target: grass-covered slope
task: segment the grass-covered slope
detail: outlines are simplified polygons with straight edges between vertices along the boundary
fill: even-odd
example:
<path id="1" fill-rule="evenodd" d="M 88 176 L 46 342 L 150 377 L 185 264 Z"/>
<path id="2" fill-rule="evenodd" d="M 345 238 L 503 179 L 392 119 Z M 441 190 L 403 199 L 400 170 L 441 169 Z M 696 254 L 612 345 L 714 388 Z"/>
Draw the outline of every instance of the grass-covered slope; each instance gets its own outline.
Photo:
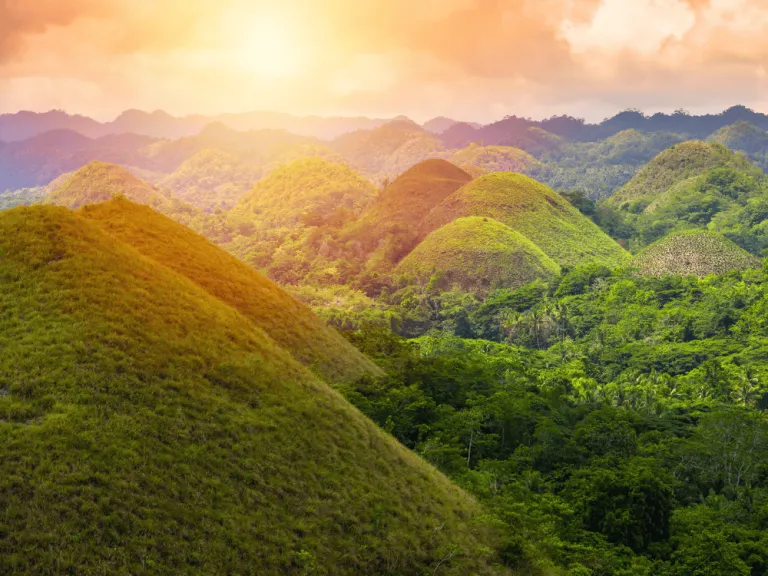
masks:
<path id="1" fill-rule="evenodd" d="M 228 209 L 234 206 L 240 198 L 250 191 L 261 176 L 261 170 L 226 152 L 214 149 L 204 149 L 188 159 L 175 171 L 161 180 L 158 185 L 169 190 L 178 197 L 203 210 L 211 211 L 217 208 Z"/>
<path id="2" fill-rule="evenodd" d="M 752 173 L 760 172 L 746 158 L 731 151 L 721 144 L 714 142 L 690 141 L 675 145 L 660 153 L 644 167 L 623 187 L 607 200 L 609 204 L 634 211 L 639 211 L 663 194 L 671 187 L 680 182 L 703 174 L 715 168 L 728 167 Z"/>
<path id="3" fill-rule="evenodd" d="M 466 166 L 481 169 L 484 173 L 501 172 L 513 172 L 526 173 L 530 170 L 539 167 L 540 163 L 529 153 L 516 148 L 505 146 L 480 146 L 476 144 L 470 144 L 469 146 L 456 152 L 451 158 L 451 162 L 462 167 Z"/>
<path id="4" fill-rule="evenodd" d="M 316 217 L 324 217 L 338 209 L 345 209 L 357 213 L 376 195 L 376 188 L 345 164 L 329 162 L 319 158 L 305 158 L 279 167 L 258 183 L 231 211 L 232 217 L 251 221 L 262 227 L 294 226 L 300 222 L 303 215 L 312 215 Z"/>
<path id="5" fill-rule="evenodd" d="M 512 173 L 495 173 L 483 176 L 469 183 L 448 197 L 430 212 L 425 220 L 424 231 L 431 232 L 458 218 L 470 216 L 480 216 L 496 219 L 528 238 L 555 262 L 562 266 L 569 266 L 584 262 L 598 262 L 612 267 L 624 265 L 629 259 L 628 253 L 567 201 L 548 187 L 524 175 Z"/>
<path id="6" fill-rule="evenodd" d="M 442 271 L 450 281 L 459 285 L 462 289 L 479 292 L 487 292 L 492 289 L 502 287 L 514 289 L 540 278 L 548 279 L 558 274 L 561 268 L 526 237 L 494 219 L 481 217 L 468 217 L 455 220 L 433 232 L 399 263 L 395 272 L 411 275 L 423 281 Z"/>
<path id="7" fill-rule="evenodd" d="M 186 277 L 220 300 L 224 301 L 264 330 L 270 337 L 292 353 L 297 359 L 331 380 L 349 380 L 369 372 L 374 373 L 379 371 L 369 360 L 337 333 L 330 329 L 304 306 L 263 275 L 185 227 L 146 207 L 137 205 L 122 199 L 117 199 L 111 202 L 87 207 L 81 212 L 85 218 L 99 223 L 110 235 L 131 246 L 147 257 Z"/>
<path id="8" fill-rule="evenodd" d="M 68 176 L 55 187 L 46 199 L 46 202 L 74 209 L 89 204 L 93 204 L 107 201 L 117 196 L 124 196 L 131 201 L 152 206 L 158 209 L 167 209 L 172 200 L 162 195 L 158 189 L 136 177 L 123 168 L 116 165 L 102 162 L 92 162 Z"/>
<path id="9" fill-rule="evenodd" d="M 444 199 L 471 180 L 471 176 L 456 166 L 444 160 L 432 159 L 423 162 L 407 170 L 385 188 L 377 199 L 344 234 L 348 238 L 353 239 L 360 243 L 364 252 L 369 253 L 374 250 L 389 251 L 387 255 L 382 254 L 381 258 L 394 264 L 411 249 L 419 239 L 419 231 L 424 217 Z"/>
<path id="10" fill-rule="evenodd" d="M 642 274 L 655 276 L 672 275 L 695 275 L 701 277 L 711 274 L 721 274 L 734 270 L 742 270 L 761 267 L 760 260 L 720 234 L 702 230 L 692 230 L 671 234 L 650 245 L 633 259 L 632 266 L 639 269 Z"/>
<path id="11" fill-rule="evenodd" d="M 7 574 L 453 574 L 490 573 L 489 542 L 475 520 L 478 510 L 474 502 L 433 469 L 381 431 L 296 361 L 245 315 L 170 268 L 140 254 L 94 223 L 57 206 L 12 209 L 0 215 L 0 391 L 0 572 Z"/>

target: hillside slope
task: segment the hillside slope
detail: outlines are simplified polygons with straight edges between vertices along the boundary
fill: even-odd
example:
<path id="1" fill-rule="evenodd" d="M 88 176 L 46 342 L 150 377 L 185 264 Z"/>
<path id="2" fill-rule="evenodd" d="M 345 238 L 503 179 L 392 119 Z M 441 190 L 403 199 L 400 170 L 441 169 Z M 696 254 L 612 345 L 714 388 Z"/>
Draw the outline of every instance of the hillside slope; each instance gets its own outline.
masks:
<path id="1" fill-rule="evenodd" d="M 623 187 L 607 200 L 608 204 L 637 212 L 643 209 L 677 183 L 703 174 L 715 168 L 729 167 L 751 173 L 760 173 L 759 169 L 755 167 L 744 157 L 734 153 L 718 143 L 708 143 L 697 141 L 688 141 L 671 147 L 659 154 L 645 166 Z"/>
<path id="2" fill-rule="evenodd" d="M 137 205 L 121 198 L 111 202 L 87 207 L 81 212 L 84 217 L 100 224 L 111 236 L 131 246 L 139 252 L 187 278 L 252 321 L 283 347 L 290 351 L 297 359 L 331 380 L 350 380 L 366 373 L 377 373 L 378 369 L 342 337 L 326 326 L 307 308 L 258 272 L 185 227 L 146 207 Z"/>
<path id="3" fill-rule="evenodd" d="M 642 274 L 655 276 L 672 275 L 695 275 L 701 277 L 711 274 L 722 274 L 734 270 L 743 270 L 760 267 L 762 262 L 720 234 L 701 230 L 692 230 L 683 232 L 673 233 L 652 244 L 633 258 L 632 266 L 639 269 Z"/>
<path id="4" fill-rule="evenodd" d="M 3 537 L 0 541 L 1 573 L 140 574 L 418 574 L 438 570 L 443 574 L 490 574 L 489 538 L 474 520 L 479 510 L 470 498 L 380 430 L 294 360 L 248 318 L 187 279 L 105 233 L 100 226 L 62 208 L 51 206 L 13 209 L 0 215 L 0 275 L 2 310 L 0 377 L 0 464 Z"/>
<path id="5" fill-rule="evenodd" d="M 517 148 L 502 146 L 480 146 L 476 144 L 472 144 L 467 147 L 456 152 L 451 158 L 451 162 L 463 168 L 467 166 L 479 168 L 485 173 L 500 172 L 513 172 L 526 173 L 531 169 L 539 167 L 540 163 L 529 153 Z"/>
<path id="6" fill-rule="evenodd" d="M 433 274 L 442 272 L 452 282 L 457 284 L 464 290 L 486 293 L 495 288 L 502 287 L 514 289 L 540 278 L 548 279 L 558 274 L 561 268 L 526 237 L 494 219 L 479 217 L 468 217 L 455 220 L 433 232 L 399 263 L 395 271 L 401 274 L 410 274 L 422 281 L 428 280 Z"/>
<path id="7" fill-rule="evenodd" d="M 458 218 L 470 216 L 480 216 L 496 219 L 528 238 L 555 262 L 562 266 L 570 266 L 587 261 L 598 262 L 612 267 L 624 265 L 629 259 L 628 253 L 567 201 L 548 187 L 524 175 L 512 173 L 495 173 L 483 176 L 469 183 L 449 196 L 431 211 L 424 221 L 423 233 L 429 233 Z"/>

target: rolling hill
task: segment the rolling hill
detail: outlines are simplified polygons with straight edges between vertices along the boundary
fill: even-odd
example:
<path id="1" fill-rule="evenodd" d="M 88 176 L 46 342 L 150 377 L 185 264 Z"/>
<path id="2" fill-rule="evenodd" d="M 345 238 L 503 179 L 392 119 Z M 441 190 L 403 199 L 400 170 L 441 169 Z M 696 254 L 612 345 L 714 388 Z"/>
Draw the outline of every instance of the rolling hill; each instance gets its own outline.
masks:
<path id="1" fill-rule="evenodd" d="M 471 216 L 479 216 L 496 219 L 525 236 L 560 266 L 572 266 L 586 261 L 597 262 L 613 267 L 624 265 L 629 260 L 629 254 L 566 200 L 546 186 L 524 175 L 513 173 L 495 173 L 483 176 L 467 184 L 449 196 L 433 209 L 425 218 L 422 233 L 427 234 L 459 218 Z"/>
<path id="2" fill-rule="evenodd" d="M 506 146 L 480 146 L 476 144 L 470 144 L 469 146 L 456 152 L 450 159 L 452 163 L 463 168 L 467 166 L 481 169 L 484 173 L 501 172 L 510 172 L 527 173 L 532 169 L 539 167 L 540 163 L 531 155 L 523 150 Z"/>
<path id="3" fill-rule="evenodd" d="M 464 290 L 486 293 L 495 288 L 503 287 L 514 289 L 540 278 L 549 279 L 558 274 L 561 268 L 526 237 L 494 219 L 477 216 L 457 219 L 433 232 L 399 263 L 395 273 L 412 275 L 422 282 L 427 280 L 435 273 L 444 273 L 447 278 Z"/>
<path id="4" fill-rule="evenodd" d="M 258 183 L 231 211 L 232 217 L 257 223 L 262 228 L 294 226 L 300 223 L 302 215 L 311 215 L 322 218 L 339 209 L 357 213 L 376 196 L 376 188 L 345 164 L 329 162 L 319 158 L 306 158 L 279 167 Z"/>
<path id="5" fill-rule="evenodd" d="M 0 275 L 2 307 L 0 378 L 0 499 L 3 503 L 0 569 L 3 573 L 142 574 L 200 573 L 267 574 L 420 574 L 426 571 L 444 574 L 493 574 L 493 541 L 481 524 L 478 505 L 441 475 L 380 430 L 298 362 L 250 318 L 203 286 L 152 257 L 144 243 L 144 255 L 119 239 L 120 228 L 103 219 L 88 219 L 53 205 L 11 209 L 0 215 Z M 134 221 L 131 210 L 150 211 L 121 200 L 92 211 L 125 212 L 121 218 Z M 291 310 L 270 309 L 271 314 L 284 317 L 283 332 L 295 331 Z M 209 259 L 189 246 L 181 258 L 193 263 Z M 142 234 L 150 234 L 154 222 L 143 222 Z"/>
<path id="6" fill-rule="evenodd" d="M 711 274 L 722 274 L 734 270 L 743 270 L 760 267 L 761 261 L 720 234 L 702 230 L 693 230 L 673 233 L 652 244 L 632 259 L 632 266 L 639 269 L 642 274 L 655 276 L 672 275 L 695 275 L 701 277 Z"/>
<path id="7" fill-rule="evenodd" d="M 357 242 L 365 255 L 376 251 L 380 252 L 374 260 L 386 267 L 394 264 L 410 251 L 421 238 L 420 231 L 423 219 L 433 207 L 472 179 L 469 174 L 445 160 L 427 160 L 407 170 L 385 188 L 377 199 L 361 216 L 354 224 L 343 232 L 344 238 Z"/>
<path id="8" fill-rule="evenodd" d="M 709 143 L 698 141 L 690 141 L 672 146 L 655 157 L 644 167 L 623 187 L 607 200 L 608 204 L 634 212 L 640 212 L 675 185 L 685 180 L 702 175 L 715 168 L 729 167 L 752 173 L 760 173 L 759 169 L 755 167 L 744 157 L 734 153 L 719 143 Z"/>
<path id="9" fill-rule="evenodd" d="M 161 210 L 167 210 L 172 201 L 169 197 L 162 194 L 160 190 L 134 176 L 126 170 L 116 165 L 102 162 L 92 162 L 59 181 L 57 186 L 53 189 L 45 200 L 48 203 L 54 204 L 73 209 L 89 204 L 94 204 L 107 201 L 119 195 L 124 196 L 130 200 L 142 204 L 149 205 Z"/>

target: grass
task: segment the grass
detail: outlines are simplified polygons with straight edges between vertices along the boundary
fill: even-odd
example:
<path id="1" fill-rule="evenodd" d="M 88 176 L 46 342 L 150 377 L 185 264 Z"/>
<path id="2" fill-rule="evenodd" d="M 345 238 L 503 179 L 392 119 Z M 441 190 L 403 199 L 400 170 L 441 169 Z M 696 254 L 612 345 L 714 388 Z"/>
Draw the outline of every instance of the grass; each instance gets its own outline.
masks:
<path id="1" fill-rule="evenodd" d="M 468 166 L 480 169 L 483 173 L 504 172 L 511 172 L 526 173 L 530 170 L 540 166 L 539 161 L 527 152 L 516 148 L 505 146 L 480 146 L 476 144 L 472 144 L 467 147 L 456 152 L 451 158 L 451 162 L 459 166 Z"/>
<path id="2" fill-rule="evenodd" d="M 526 237 L 494 219 L 481 217 L 469 217 L 457 219 L 433 232 L 410 253 L 396 268 L 396 272 L 414 276 L 423 282 L 428 280 L 434 273 L 443 272 L 463 290 L 486 293 L 495 288 L 502 287 L 514 289 L 540 278 L 549 279 L 561 272 L 559 266 Z"/>
<path id="3" fill-rule="evenodd" d="M 299 225 L 304 214 L 312 214 L 319 217 L 325 217 L 338 209 L 345 209 L 358 214 L 376 195 L 375 187 L 346 165 L 327 161 L 319 158 L 305 158 L 279 167 L 254 186 L 231 211 L 232 218 L 253 222 L 257 229 Z"/>
<path id="4" fill-rule="evenodd" d="M 596 262 L 612 267 L 621 266 L 629 260 L 629 255 L 621 247 L 567 201 L 548 187 L 524 175 L 512 173 L 496 173 L 483 176 L 469 183 L 448 197 L 425 218 L 424 231 L 431 232 L 458 218 L 473 216 L 480 216 L 498 220 L 529 239 L 547 255 L 561 266 L 572 266 L 584 262 Z"/>
<path id="5" fill-rule="evenodd" d="M 493 540 L 480 520 L 478 505 L 441 475 L 382 432 L 297 361 L 247 315 L 186 276 L 148 256 L 148 244 L 134 247 L 119 239 L 120 226 L 51 206 L 12 209 L 0 214 L 0 475 L 0 572 L 10 574 L 425 574 L 491 574 Z M 183 260 L 208 259 L 190 246 Z M 125 200 L 107 206 L 116 212 Z"/>
<path id="6" fill-rule="evenodd" d="M 149 208 L 119 198 L 111 202 L 86 207 L 81 211 L 84 217 L 100 224 L 111 236 L 133 247 L 139 252 L 194 282 L 215 297 L 231 306 L 264 330 L 270 337 L 292 353 L 297 359 L 332 381 L 353 379 L 368 373 L 377 373 L 378 369 L 344 338 L 321 322 L 308 308 L 258 272 L 190 230 Z"/>
<path id="7" fill-rule="evenodd" d="M 700 230 L 693 230 L 670 234 L 649 246 L 633 259 L 632 266 L 638 268 L 642 274 L 660 277 L 666 275 L 695 275 L 701 277 L 711 274 L 722 274 L 734 270 L 743 270 L 760 267 L 761 261 L 718 233 Z"/>
<path id="8" fill-rule="evenodd" d="M 650 203 L 678 182 L 703 174 L 714 168 L 729 166 L 753 174 L 760 173 L 758 169 L 742 156 L 734 153 L 718 143 L 709 143 L 698 141 L 690 141 L 675 145 L 660 153 L 637 173 L 628 183 L 607 200 L 608 203 L 629 210 L 636 203 Z"/>
<path id="9" fill-rule="evenodd" d="M 89 204 L 104 202 L 121 195 L 135 202 L 152 206 L 158 209 L 168 209 L 171 203 L 170 199 L 162 195 L 159 190 L 135 177 L 125 169 L 115 165 L 103 162 L 92 162 L 73 173 L 56 187 L 46 199 L 46 203 L 54 204 L 73 209 Z"/>

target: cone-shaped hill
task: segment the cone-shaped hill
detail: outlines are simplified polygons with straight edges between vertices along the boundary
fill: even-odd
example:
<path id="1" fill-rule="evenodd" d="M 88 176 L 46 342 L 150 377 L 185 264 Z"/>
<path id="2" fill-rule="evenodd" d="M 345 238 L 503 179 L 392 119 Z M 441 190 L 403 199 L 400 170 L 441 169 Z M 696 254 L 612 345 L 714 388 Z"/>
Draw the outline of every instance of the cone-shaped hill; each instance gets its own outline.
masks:
<path id="1" fill-rule="evenodd" d="M 459 285 L 463 289 L 485 294 L 496 287 L 516 288 L 540 278 L 547 279 L 559 274 L 560 267 L 526 237 L 494 219 L 482 217 L 469 217 L 457 219 L 433 232 L 397 265 L 396 272 L 411 275 L 424 281 L 437 272 L 444 272 L 448 280 Z"/>
<path id="2" fill-rule="evenodd" d="M 539 161 L 527 152 L 516 148 L 505 146 L 480 146 L 476 144 L 470 144 L 469 146 L 455 153 L 450 161 L 461 167 L 467 166 L 481 169 L 484 173 L 501 172 L 514 172 L 525 173 L 534 168 L 540 166 Z"/>
<path id="3" fill-rule="evenodd" d="M 352 227 L 345 231 L 346 238 L 358 241 L 366 254 L 378 249 L 390 253 L 381 257 L 394 264 L 412 249 L 418 241 L 423 218 L 436 206 L 451 194 L 470 181 L 472 177 L 461 169 L 445 160 L 433 159 L 418 164 L 402 174 L 385 188 L 377 200 L 366 210 Z"/>
<path id="4" fill-rule="evenodd" d="M 301 361 L 329 379 L 353 379 L 367 372 L 377 372 L 377 368 L 335 331 L 329 329 L 306 307 L 258 272 L 187 228 L 146 207 L 119 198 L 111 202 L 85 207 L 81 212 L 82 216 L 98 223 L 113 237 L 131 246 L 139 252 L 187 278 L 252 321 Z"/>
<path id="5" fill-rule="evenodd" d="M 640 211 L 676 186 L 685 181 L 702 175 L 715 168 L 729 167 L 752 174 L 757 174 L 761 171 L 754 166 L 744 157 L 729 150 L 719 143 L 707 143 L 699 141 L 690 141 L 675 145 L 660 153 L 637 173 L 627 184 L 607 200 L 609 204 L 636 212 Z"/>
<path id="6" fill-rule="evenodd" d="M 0 541 L 0 573 L 145 574 L 307 574 L 420 574 L 437 570 L 442 574 L 491 574 L 493 542 L 474 518 L 480 511 L 468 496 L 374 425 L 302 365 L 244 313 L 188 277 L 121 241 L 118 229 L 54 206 L 10 209 L 0 215 L 0 349 L 0 464 L 3 537 Z M 296 330 L 290 310 L 270 310 L 284 318 L 284 332 Z M 190 261 L 210 258 L 191 247 L 181 258 Z"/>
<path id="7" fill-rule="evenodd" d="M 633 259 L 632 266 L 639 269 L 642 274 L 655 276 L 672 275 L 695 275 L 701 277 L 711 274 L 721 274 L 734 270 L 742 270 L 761 267 L 760 260 L 720 234 L 701 230 L 693 230 L 670 234 L 647 247 Z"/>
<path id="8" fill-rule="evenodd" d="M 134 202 L 151 206 L 161 210 L 167 210 L 173 201 L 169 198 L 162 195 L 160 191 L 151 185 L 141 180 L 120 166 L 103 162 L 91 162 L 70 175 L 56 186 L 46 199 L 46 203 L 54 204 L 73 209 L 89 204 L 94 204 L 107 201 L 117 196 L 123 196 Z"/>
<path id="9" fill-rule="evenodd" d="M 546 186 L 524 175 L 513 173 L 495 173 L 483 176 L 469 183 L 449 196 L 426 216 L 422 231 L 427 234 L 459 218 L 471 216 L 479 216 L 496 219 L 529 239 L 547 255 L 561 266 L 570 266 L 586 261 L 601 263 L 611 267 L 621 266 L 629 261 L 629 254 L 566 200 Z"/>
<path id="10" fill-rule="evenodd" d="M 233 217 L 254 222 L 267 227 L 294 226 L 300 222 L 303 215 L 311 214 L 323 218 L 338 209 L 345 209 L 357 213 L 375 197 L 377 190 L 371 183 L 365 180 L 356 172 L 344 164 L 331 162 L 318 158 L 305 158 L 279 167 L 258 183 L 230 212 Z"/>

